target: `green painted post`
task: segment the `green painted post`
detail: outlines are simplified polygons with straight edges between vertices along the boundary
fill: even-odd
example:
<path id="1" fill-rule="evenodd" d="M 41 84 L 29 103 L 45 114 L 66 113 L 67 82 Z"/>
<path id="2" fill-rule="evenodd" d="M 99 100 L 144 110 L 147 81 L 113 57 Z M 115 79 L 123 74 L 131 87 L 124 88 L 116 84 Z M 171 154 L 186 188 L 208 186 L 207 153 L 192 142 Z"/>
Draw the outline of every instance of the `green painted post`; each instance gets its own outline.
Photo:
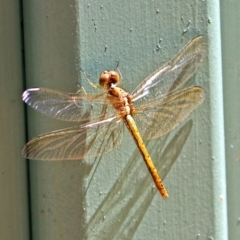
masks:
<path id="1" fill-rule="evenodd" d="M 78 80 L 79 68 L 77 64 L 78 54 L 76 10 L 75 1 L 31 1 L 25 0 L 23 4 L 24 30 L 24 35 L 26 63 L 26 73 L 27 87 L 42 87 L 56 89 L 63 91 L 72 92 L 76 92 L 76 84 Z M 30 182 L 31 204 L 31 219 L 32 239 L 81 239 L 83 228 L 84 215 L 83 208 L 83 197 L 80 192 L 83 184 L 84 171 L 79 162 L 50 162 L 30 161 Z M 28 122 L 29 138 L 42 133 L 70 126 L 70 124 L 47 118 L 36 112 L 28 108 Z"/>
<path id="2" fill-rule="evenodd" d="M 240 19 L 239 15 L 240 5 L 239 1 L 228 3 L 224 1 L 221 1 L 221 25 L 222 47 L 223 69 L 224 105 L 225 138 L 226 154 L 227 177 L 228 215 L 229 240 L 230 239 L 236 240 L 240 238 L 240 206 L 239 202 L 240 198 L 240 145 L 240 113 L 239 109 L 240 95 L 240 77 L 239 64 L 240 60 L 239 53 L 239 40 L 240 36 L 239 23 Z"/>
<path id="3" fill-rule="evenodd" d="M 80 71 L 80 67 L 88 74 L 90 79 L 96 82 L 100 71 L 116 68 L 117 61 L 123 78 L 122 86 L 131 92 L 143 79 L 171 58 L 190 40 L 200 34 L 207 35 L 209 44 L 209 53 L 191 84 L 203 86 L 206 93 L 206 101 L 189 118 L 193 123 L 185 121 L 170 134 L 148 145 L 153 159 L 159 169 L 169 193 L 169 199 L 163 200 L 155 190 L 147 169 L 130 136 L 126 131 L 122 144 L 118 149 L 98 159 L 72 162 L 30 162 L 32 213 L 32 231 L 34 239 L 205 239 L 227 239 L 227 231 L 223 121 L 222 106 L 220 32 L 219 8 L 217 0 L 210 3 L 203 1 L 135 1 L 105 1 L 99 3 L 95 2 L 75 1 L 58 3 L 46 1 L 36 2 L 24 0 L 24 16 L 27 87 L 46 87 L 66 91 L 76 91 L 75 85 L 78 80 L 88 91 L 90 88 Z M 70 125 L 42 116 L 38 113 L 28 109 L 29 137 Z"/>
<path id="4" fill-rule="evenodd" d="M 25 141 L 24 109 L 21 100 L 21 96 L 23 89 L 22 58 L 21 33 L 21 24 L 20 7 L 18 1 L 9 1 L 1 0 L 0 3 L 0 107 L 1 111 L 0 130 L 0 239 L 15 239 L 24 240 L 29 239 L 28 199 L 27 184 L 27 166 L 26 162 L 21 156 L 21 149 Z"/>

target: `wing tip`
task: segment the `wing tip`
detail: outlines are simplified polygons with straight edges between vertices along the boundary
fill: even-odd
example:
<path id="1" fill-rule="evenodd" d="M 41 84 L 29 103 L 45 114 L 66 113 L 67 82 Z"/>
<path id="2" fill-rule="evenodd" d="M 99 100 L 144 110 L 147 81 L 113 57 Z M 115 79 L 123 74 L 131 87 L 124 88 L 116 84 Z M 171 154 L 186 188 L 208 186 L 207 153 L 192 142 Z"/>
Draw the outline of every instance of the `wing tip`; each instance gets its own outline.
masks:
<path id="1" fill-rule="evenodd" d="M 29 98 L 29 96 L 30 96 L 32 92 L 36 92 L 40 90 L 40 88 L 31 88 L 26 90 L 25 90 L 22 95 L 22 100 L 25 102 L 27 102 Z"/>

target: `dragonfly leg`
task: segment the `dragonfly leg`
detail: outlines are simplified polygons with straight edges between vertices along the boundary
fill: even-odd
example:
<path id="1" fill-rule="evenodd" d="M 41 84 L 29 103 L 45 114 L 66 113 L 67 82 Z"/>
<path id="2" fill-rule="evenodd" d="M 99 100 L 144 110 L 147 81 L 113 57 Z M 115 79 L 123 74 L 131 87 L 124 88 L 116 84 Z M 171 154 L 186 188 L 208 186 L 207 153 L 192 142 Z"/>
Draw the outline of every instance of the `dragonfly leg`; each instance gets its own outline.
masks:
<path id="1" fill-rule="evenodd" d="M 88 77 L 86 73 L 86 72 L 81 69 L 82 72 L 90 85 L 95 88 L 99 88 L 97 89 L 101 88 L 101 87 L 93 83 Z"/>

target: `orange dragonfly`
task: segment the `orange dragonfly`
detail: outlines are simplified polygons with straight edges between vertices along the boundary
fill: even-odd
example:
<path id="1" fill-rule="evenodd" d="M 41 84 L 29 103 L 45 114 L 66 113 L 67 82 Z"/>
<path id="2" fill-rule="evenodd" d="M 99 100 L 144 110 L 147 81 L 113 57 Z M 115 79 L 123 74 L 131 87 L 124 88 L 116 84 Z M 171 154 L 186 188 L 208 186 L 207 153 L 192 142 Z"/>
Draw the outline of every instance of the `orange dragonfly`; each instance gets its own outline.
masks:
<path id="1" fill-rule="evenodd" d="M 126 91 L 122 88 L 117 86 L 121 79 L 117 71 L 105 71 L 100 74 L 99 82 L 99 86 L 95 85 L 88 80 L 92 86 L 100 88 L 104 90 L 101 94 L 81 92 L 77 93 L 66 93 L 54 90 L 39 88 L 32 88 L 25 91 L 22 96 L 23 101 L 33 108 L 51 117 L 67 121 L 86 122 L 78 126 L 55 131 L 35 137 L 24 146 L 22 153 L 25 158 L 40 160 L 78 160 L 100 156 L 116 148 L 121 142 L 125 123 L 135 142 L 162 197 L 167 198 L 168 194 L 145 146 L 142 138 L 139 132 L 147 129 L 147 134 L 144 135 L 146 140 L 158 138 L 169 132 L 181 122 L 196 108 L 204 101 L 205 94 L 203 89 L 199 86 L 183 87 L 188 83 L 190 78 L 197 70 L 204 57 L 207 48 L 206 39 L 202 36 L 198 36 L 190 41 L 174 58 L 158 69 L 140 83 L 131 94 Z"/>

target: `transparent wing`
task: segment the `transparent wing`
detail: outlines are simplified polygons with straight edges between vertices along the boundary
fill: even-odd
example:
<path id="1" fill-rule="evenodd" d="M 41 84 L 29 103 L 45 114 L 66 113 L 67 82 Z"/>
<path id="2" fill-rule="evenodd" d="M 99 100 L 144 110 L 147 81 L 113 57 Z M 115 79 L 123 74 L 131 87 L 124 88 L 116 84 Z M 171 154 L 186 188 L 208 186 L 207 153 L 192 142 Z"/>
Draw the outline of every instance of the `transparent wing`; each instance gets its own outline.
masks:
<path id="1" fill-rule="evenodd" d="M 111 105 L 106 102 L 106 93 L 99 94 L 99 95 L 91 93 L 86 94 L 80 93 L 66 93 L 54 90 L 41 88 L 32 88 L 25 91 L 22 96 L 23 101 L 33 108 L 39 111 L 48 116 L 62 120 L 67 121 L 78 121 L 95 120 L 99 119 L 102 115 L 105 108 L 104 117 L 105 119 L 114 116 L 114 111 Z"/>
<path id="2" fill-rule="evenodd" d="M 171 92 L 175 91 L 181 87 L 186 84 L 189 79 L 197 70 L 204 57 L 207 47 L 207 43 L 206 39 L 202 36 L 198 36 L 192 40 L 171 60 L 169 62 L 158 69 L 139 84 L 136 89 L 132 92 L 133 102 L 137 105 L 157 97 L 161 95 L 171 94 Z"/>
<path id="3" fill-rule="evenodd" d="M 152 101 L 150 101 L 146 104 L 141 105 L 135 117 L 136 123 L 139 129 L 146 129 L 146 133 L 144 135 L 145 139 L 150 139 L 157 138 L 169 132 L 185 119 L 191 112 L 195 109 L 204 101 L 205 95 L 204 90 L 200 87 L 190 87 L 183 90 L 174 93 L 163 98 L 159 97 Z"/>
<path id="4" fill-rule="evenodd" d="M 22 155 L 26 158 L 37 160 L 77 160 L 87 158 L 93 158 L 99 156 L 108 152 L 112 150 L 119 145 L 122 139 L 123 133 L 123 122 L 115 117 L 111 119 L 105 120 L 94 123 L 79 126 L 56 131 L 46 134 L 41 135 L 30 140 L 24 147 L 22 151 Z"/>

